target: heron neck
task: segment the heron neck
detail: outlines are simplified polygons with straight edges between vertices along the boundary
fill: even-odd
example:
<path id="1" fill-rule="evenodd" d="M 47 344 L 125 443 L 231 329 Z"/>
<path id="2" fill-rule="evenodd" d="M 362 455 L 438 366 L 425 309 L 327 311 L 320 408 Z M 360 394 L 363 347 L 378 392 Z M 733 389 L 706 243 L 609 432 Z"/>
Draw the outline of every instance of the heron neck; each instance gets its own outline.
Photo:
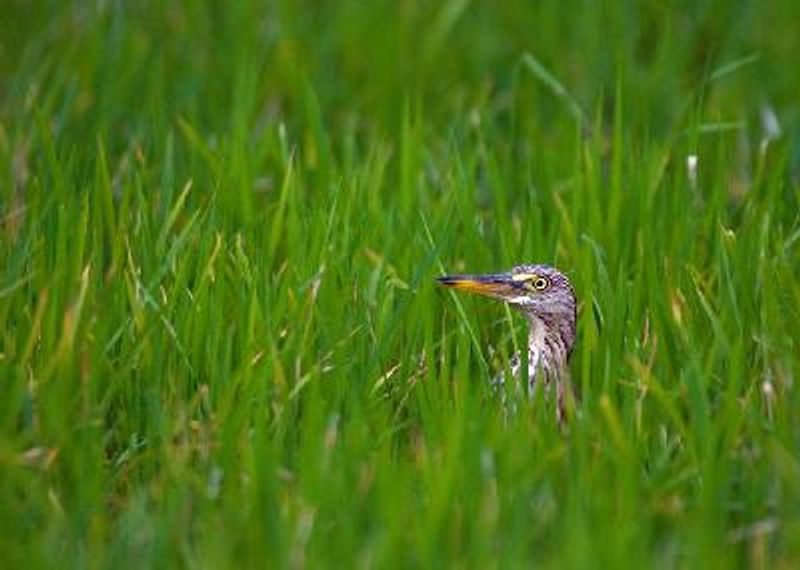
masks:
<path id="1" fill-rule="evenodd" d="M 553 374 L 559 376 L 566 370 L 569 354 L 571 349 L 569 328 L 556 319 L 551 319 L 546 316 L 528 315 L 530 327 L 528 340 L 529 358 L 529 369 L 532 376 L 542 372 L 549 376 Z"/>

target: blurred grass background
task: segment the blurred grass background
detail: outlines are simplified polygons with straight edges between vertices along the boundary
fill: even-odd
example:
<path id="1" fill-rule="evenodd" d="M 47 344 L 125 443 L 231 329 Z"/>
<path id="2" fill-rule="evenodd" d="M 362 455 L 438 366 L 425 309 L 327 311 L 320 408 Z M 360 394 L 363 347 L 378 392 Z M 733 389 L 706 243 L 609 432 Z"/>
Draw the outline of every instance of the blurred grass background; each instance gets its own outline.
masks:
<path id="1" fill-rule="evenodd" d="M 800 400 L 794 383 L 800 363 L 800 203 L 799 5 L 792 1 L 625 2 L 337 1 L 1 1 L 0 42 L 0 567 L 190 567 L 612 567 L 793 568 L 800 565 Z M 571 275 L 581 301 L 578 348 L 571 361 L 583 404 L 564 435 L 540 401 L 508 420 L 488 396 L 487 381 L 525 336 L 524 324 L 494 303 L 449 297 L 433 285 L 439 271 L 495 271 L 523 262 L 554 263 Z M 686 170 L 689 156 L 697 156 L 696 179 Z"/>

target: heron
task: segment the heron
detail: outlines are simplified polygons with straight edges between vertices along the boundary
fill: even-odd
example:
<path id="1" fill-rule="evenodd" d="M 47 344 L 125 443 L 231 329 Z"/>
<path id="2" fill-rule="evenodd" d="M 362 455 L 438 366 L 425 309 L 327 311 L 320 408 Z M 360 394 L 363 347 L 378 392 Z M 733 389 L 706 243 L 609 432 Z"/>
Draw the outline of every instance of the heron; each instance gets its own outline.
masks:
<path id="1" fill-rule="evenodd" d="M 556 414 L 559 424 L 565 422 L 567 402 L 573 395 L 570 381 L 569 360 L 576 342 L 577 302 L 574 288 L 566 275 L 555 268 L 544 264 L 527 264 L 516 266 L 506 273 L 449 275 L 438 278 L 439 283 L 450 288 L 479 294 L 503 301 L 525 316 L 529 324 L 528 347 L 527 394 L 532 398 L 539 383 L 543 384 L 545 391 L 549 393 L 551 385 L 555 385 L 557 397 Z M 519 378 L 522 362 L 519 353 L 515 353 L 510 361 L 508 370 L 514 378 Z M 492 383 L 502 388 L 505 378 L 503 372 Z"/>

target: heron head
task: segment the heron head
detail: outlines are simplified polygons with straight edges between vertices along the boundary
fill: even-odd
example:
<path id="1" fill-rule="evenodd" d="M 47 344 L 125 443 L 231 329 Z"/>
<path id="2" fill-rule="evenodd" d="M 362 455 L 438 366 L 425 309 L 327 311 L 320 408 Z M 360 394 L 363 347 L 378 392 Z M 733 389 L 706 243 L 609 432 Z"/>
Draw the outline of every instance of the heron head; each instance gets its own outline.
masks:
<path id="1" fill-rule="evenodd" d="M 519 265 L 504 273 L 472 275 L 456 275 L 440 277 L 438 283 L 451 288 L 480 294 L 504 301 L 527 315 L 549 320 L 566 320 L 575 323 L 576 299 L 573 287 L 565 275 L 551 266 L 540 264 L 533 265 Z"/>

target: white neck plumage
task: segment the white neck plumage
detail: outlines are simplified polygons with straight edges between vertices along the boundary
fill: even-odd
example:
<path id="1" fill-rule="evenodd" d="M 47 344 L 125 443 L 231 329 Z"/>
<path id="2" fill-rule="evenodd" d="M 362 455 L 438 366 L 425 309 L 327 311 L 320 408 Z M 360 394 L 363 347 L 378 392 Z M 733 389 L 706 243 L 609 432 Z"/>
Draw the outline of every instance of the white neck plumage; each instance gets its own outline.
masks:
<path id="1" fill-rule="evenodd" d="M 567 372 L 567 367 L 569 348 L 561 331 L 560 323 L 556 321 L 551 321 L 536 315 L 529 315 L 530 328 L 528 340 L 529 358 L 529 371 L 530 383 L 540 379 L 545 382 L 552 380 L 557 380 Z"/>

